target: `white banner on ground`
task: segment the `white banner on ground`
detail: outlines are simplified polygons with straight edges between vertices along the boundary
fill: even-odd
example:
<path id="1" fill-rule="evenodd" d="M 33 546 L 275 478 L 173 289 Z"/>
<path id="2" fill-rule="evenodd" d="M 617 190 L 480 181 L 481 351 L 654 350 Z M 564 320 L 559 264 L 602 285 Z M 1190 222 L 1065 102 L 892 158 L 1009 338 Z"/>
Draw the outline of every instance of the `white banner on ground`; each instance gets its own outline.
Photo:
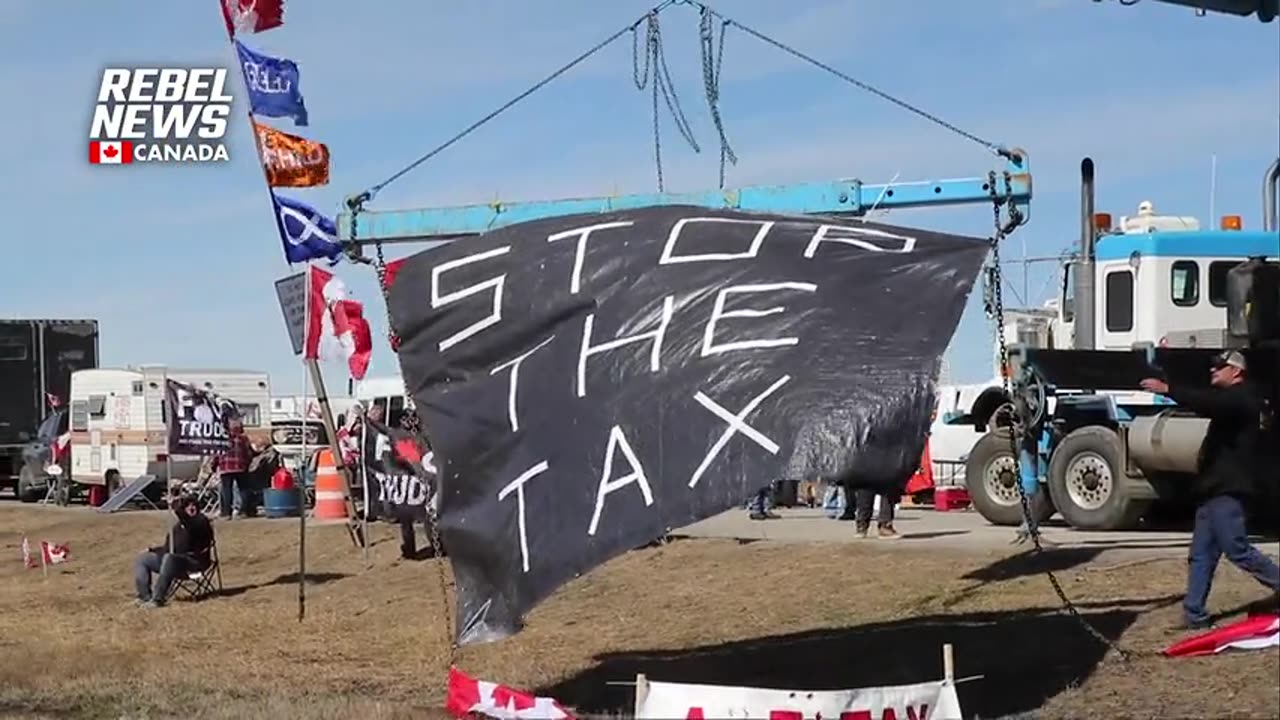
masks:
<path id="1" fill-rule="evenodd" d="M 827 691 L 801 691 L 644 681 L 639 682 L 635 716 L 638 720 L 711 719 L 810 720 L 963 720 L 954 683 L 943 680 L 910 685 Z"/>

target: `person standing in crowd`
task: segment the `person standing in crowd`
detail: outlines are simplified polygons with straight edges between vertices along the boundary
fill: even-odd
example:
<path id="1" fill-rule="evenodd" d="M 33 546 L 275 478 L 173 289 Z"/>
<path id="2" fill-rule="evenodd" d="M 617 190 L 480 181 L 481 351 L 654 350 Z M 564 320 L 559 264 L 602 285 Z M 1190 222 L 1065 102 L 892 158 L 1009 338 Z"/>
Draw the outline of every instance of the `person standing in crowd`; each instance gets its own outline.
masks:
<path id="1" fill-rule="evenodd" d="M 855 530 L 858 537 L 865 538 L 869 535 L 871 518 L 877 494 L 874 490 L 864 489 L 856 489 L 854 493 L 855 499 Z M 891 494 L 879 494 L 880 500 L 880 506 L 877 521 L 877 534 L 880 539 L 896 539 L 900 537 L 894 528 L 894 507 L 898 501 L 897 493 Z"/>
<path id="2" fill-rule="evenodd" d="M 231 418 L 227 425 L 230 438 L 230 447 L 226 452 L 217 457 L 216 468 L 219 474 L 220 490 L 220 518 L 229 520 L 235 516 L 235 492 L 239 493 L 241 500 L 240 516 L 250 517 L 254 514 L 253 495 L 248 485 L 248 474 L 254 453 L 250 440 L 245 432 L 241 418 Z"/>
<path id="3" fill-rule="evenodd" d="M 1210 388 L 1199 388 L 1152 378 L 1141 380 L 1143 390 L 1171 398 L 1180 406 L 1211 420 L 1200 450 L 1198 476 L 1193 486 L 1198 502 L 1189 556 L 1187 588 L 1183 604 L 1185 627 L 1192 629 L 1204 629 L 1214 624 L 1205 606 L 1220 557 L 1225 554 L 1228 560 L 1280 596 L 1280 566 L 1248 542 L 1244 503 L 1255 496 L 1259 471 L 1274 473 L 1274 469 L 1260 469 L 1263 410 L 1260 392 L 1246 379 L 1247 361 L 1240 352 L 1228 350 L 1216 356 L 1211 366 Z"/>

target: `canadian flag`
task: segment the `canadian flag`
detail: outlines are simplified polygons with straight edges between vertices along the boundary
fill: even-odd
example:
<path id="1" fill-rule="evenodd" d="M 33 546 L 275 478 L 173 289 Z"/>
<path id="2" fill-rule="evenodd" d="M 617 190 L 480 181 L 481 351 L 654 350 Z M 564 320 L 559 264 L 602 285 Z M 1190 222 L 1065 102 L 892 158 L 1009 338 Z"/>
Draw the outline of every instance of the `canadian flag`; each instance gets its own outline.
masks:
<path id="1" fill-rule="evenodd" d="M 358 380 L 363 378 L 370 362 L 372 349 L 371 331 L 364 317 L 362 303 L 347 299 L 344 283 L 332 274 L 312 265 L 310 269 L 310 291 L 308 301 L 308 321 L 304 354 L 307 359 L 345 359 L 351 377 Z"/>
<path id="2" fill-rule="evenodd" d="M 1254 616 L 1183 640 L 1165 649 L 1162 653 L 1168 657 L 1187 657 L 1216 654 L 1228 650 L 1254 650 L 1280 646 L 1280 613 L 1268 613 Z"/>
<path id="3" fill-rule="evenodd" d="M 44 564 L 49 565 L 62 563 L 70 560 L 69 548 L 65 545 L 59 544 L 55 544 L 45 541 L 41 541 L 41 548 Z"/>
<path id="4" fill-rule="evenodd" d="M 22 542 L 22 553 L 24 566 L 29 569 L 39 567 L 40 565 L 36 560 L 32 553 L 30 544 L 28 538 L 24 536 Z"/>
<path id="5" fill-rule="evenodd" d="M 572 720 L 572 716 L 554 699 L 546 697 L 537 697 L 521 691 L 487 681 L 477 680 L 451 666 L 448 678 L 446 708 L 453 716 L 461 718 L 476 713 L 503 720 Z"/>
<path id="6" fill-rule="evenodd" d="M 128 164 L 133 162 L 133 146 L 131 141 L 102 141 L 92 140 L 89 145 L 89 161 L 93 164 Z"/>
<path id="7" fill-rule="evenodd" d="M 237 32 L 244 33 L 257 33 L 281 26 L 283 22 L 283 0 L 219 0 L 228 35 L 234 38 Z"/>

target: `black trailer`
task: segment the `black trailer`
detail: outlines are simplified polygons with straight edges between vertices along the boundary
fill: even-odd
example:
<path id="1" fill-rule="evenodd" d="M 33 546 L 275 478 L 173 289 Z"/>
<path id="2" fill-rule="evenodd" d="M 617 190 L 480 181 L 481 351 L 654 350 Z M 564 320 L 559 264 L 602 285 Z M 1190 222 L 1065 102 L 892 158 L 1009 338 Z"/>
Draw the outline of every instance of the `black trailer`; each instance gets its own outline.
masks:
<path id="1" fill-rule="evenodd" d="M 51 399 L 68 403 L 72 372 L 99 367 L 99 321 L 86 319 L 0 319 L 0 487 L 8 487 L 18 494 L 24 454 L 38 439 L 38 430 L 44 419 L 54 410 Z"/>

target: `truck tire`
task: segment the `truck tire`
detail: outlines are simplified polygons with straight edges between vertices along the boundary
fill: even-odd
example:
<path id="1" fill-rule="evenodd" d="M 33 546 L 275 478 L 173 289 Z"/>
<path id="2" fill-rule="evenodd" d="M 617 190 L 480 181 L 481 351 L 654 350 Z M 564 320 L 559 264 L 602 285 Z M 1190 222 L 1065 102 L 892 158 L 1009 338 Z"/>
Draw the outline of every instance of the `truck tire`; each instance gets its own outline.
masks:
<path id="1" fill-rule="evenodd" d="M 1019 479 L 1016 458 L 1012 450 L 1008 428 L 1000 428 L 985 434 L 974 446 L 966 461 L 965 480 L 968 493 L 975 509 L 989 522 L 996 525 L 1011 526 L 1021 525 L 1024 519 L 1018 488 Z M 1054 513 L 1054 505 L 1046 492 L 1038 492 L 1030 501 L 1030 510 L 1037 524 L 1047 521 Z"/>
<path id="2" fill-rule="evenodd" d="M 1120 439 L 1116 432 L 1107 427 L 1094 425 L 1079 428 L 1069 433 L 1055 449 L 1051 458 L 1048 482 L 1055 506 L 1066 521 L 1074 528 L 1093 531 L 1130 529 L 1135 526 L 1149 506 L 1149 502 L 1128 497 L 1124 482 L 1124 461 Z"/>
<path id="3" fill-rule="evenodd" d="M 31 469 L 29 466 L 24 465 L 20 471 L 18 483 L 16 487 L 15 493 L 19 501 L 25 503 L 34 503 L 39 501 L 42 497 L 37 488 L 35 478 Z"/>

